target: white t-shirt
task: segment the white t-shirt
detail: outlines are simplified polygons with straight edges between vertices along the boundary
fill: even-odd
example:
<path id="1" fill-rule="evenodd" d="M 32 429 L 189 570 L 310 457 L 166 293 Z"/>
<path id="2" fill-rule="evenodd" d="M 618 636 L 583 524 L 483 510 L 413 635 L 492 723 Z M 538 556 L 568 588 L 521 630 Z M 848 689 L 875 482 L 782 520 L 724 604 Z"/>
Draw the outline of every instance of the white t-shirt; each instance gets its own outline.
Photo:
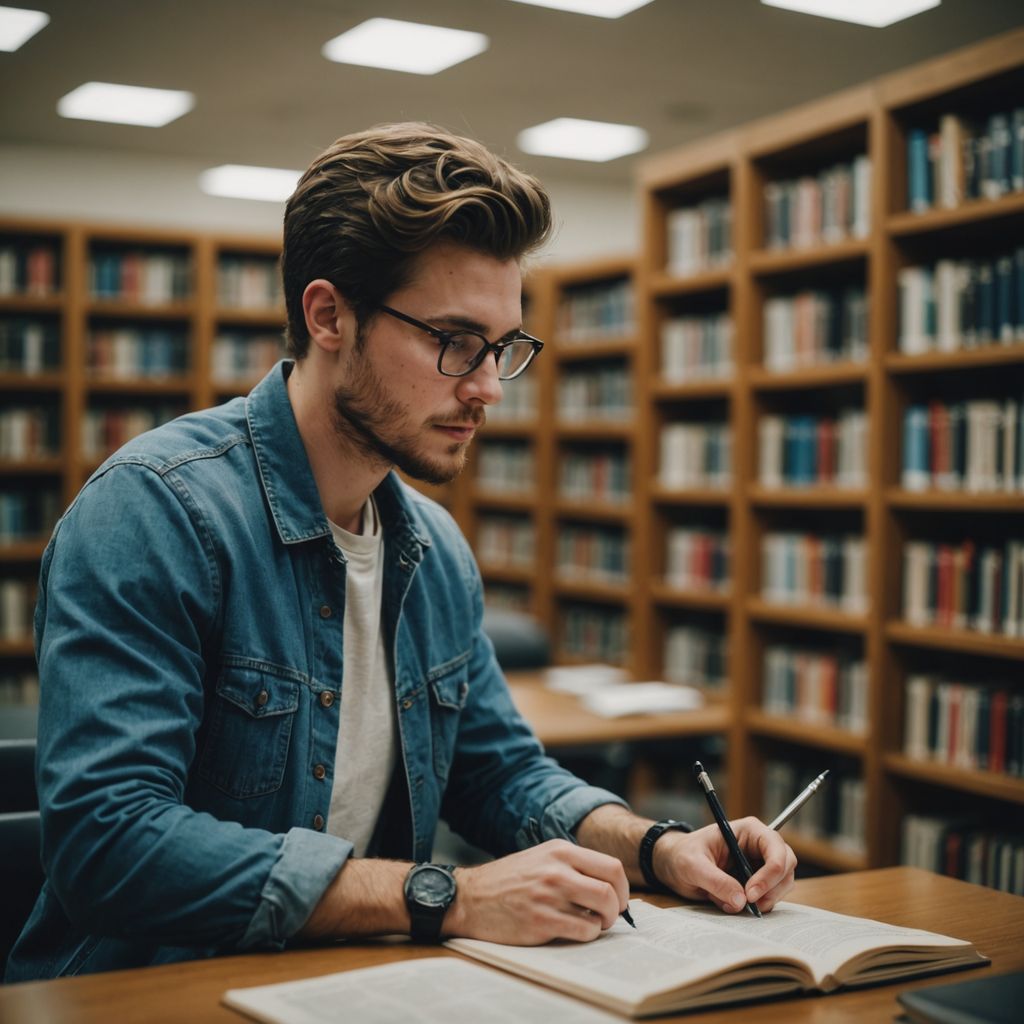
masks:
<path id="1" fill-rule="evenodd" d="M 361 534 L 352 534 L 330 523 L 335 542 L 347 558 L 346 599 L 343 632 L 343 674 L 338 738 L 327 831 L 353 842 L 356 856 L 365 856 L 381 811 L 395 764 L 397 723 L 394 702 L 392 673 L 381 627 L 381 614 L 384 543 L 376 508 L 371 496 L 363 509 Z"/>

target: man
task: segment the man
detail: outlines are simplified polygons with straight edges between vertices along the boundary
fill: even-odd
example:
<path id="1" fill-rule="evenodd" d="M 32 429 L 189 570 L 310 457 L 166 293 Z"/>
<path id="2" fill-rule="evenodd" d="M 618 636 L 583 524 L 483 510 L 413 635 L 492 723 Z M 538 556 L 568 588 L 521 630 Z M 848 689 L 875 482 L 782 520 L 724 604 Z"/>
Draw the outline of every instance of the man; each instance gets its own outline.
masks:
<path id="1" fill-rule="evenodd" d="M 721 870 L 728 853 L 715 828 L 693 833 L 636 818 L 614 794 L 589 787 L 550 761 L 514 708 L 481 625 L 482 585 L 470 552 L 445 511 L 399 482 L 392 468 L 435 483 L 455 477 L 485 413 L 542 347 L 521 331 L 520 258 L 544 241 L 551 225 L 548 199 L 538 183 L 471 141 L 414 123 L 384 127 L 341 139 L 311 165 L 286 207 L 283 261 L 290 355 L 244 399 L 182 418 L 130 442 L 94 474 L 59 524 L 44 556 L 35 628 L 41 687 L 38 774 L 47 883 L 9 961 L 8 981 L 96 971 L 344 936 L 410 931 L 420 941 L 456 934 L 516 943 L 594 939 L 627 905 L 629 880 L 655 882 L 736 912 L 748 899 L 767 911 L 792 884 L 795 858 L 780 837 L 752 818 L 736 824 L 741 844 L 763 865 L 744 888 Z M 473 868 L 426 867 L 438 816 L 499 859 Z"/>

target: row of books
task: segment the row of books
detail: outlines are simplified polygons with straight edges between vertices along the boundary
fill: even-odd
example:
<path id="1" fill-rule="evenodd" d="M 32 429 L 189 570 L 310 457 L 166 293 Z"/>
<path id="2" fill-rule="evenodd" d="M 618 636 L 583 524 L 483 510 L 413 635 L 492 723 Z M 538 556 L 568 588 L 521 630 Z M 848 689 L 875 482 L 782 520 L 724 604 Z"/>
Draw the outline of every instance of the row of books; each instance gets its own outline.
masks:
<path id="1" fill-rule="evenodd" d="M 55 241 L 27 239 L 9 239 L 0 244 L 0 296 L 20 296 L 43 297 L 55 294 L 60 290 L 60 261 L 58 253 L 58 245 Z"/>
<path id="2" fill-rule="evenodd" d="M 898 274 L 899 308 L 898 348 L 904 353 L 951 352 L 993 344 L 1013 344 L 1024 340 L 1024 246 L 986 260 L 939 260 L 935 264 L 904 267 Z"/>
<path id="3" fill-rule="evenodd" d="M 934 208 L 954 208 L 967 200 L 983 198 L 996 199 L 1010 192 L 1024 189 L 1024 107 L 1018 107 L 1009 112 L 995 112 L 981 122 L 950 112 L 940 115 L 936 131 L 921 127 L 912 128 L 907 135 L 908 208 L 917 213 Z"/>
<path id="4" fill-rule="evenodd" d="M 661 363 L 660 370 L 662 379 L 667 382 L 687 382 L 695 380 L 722 379 L 730 377 L 734 371 L 734 324 L 731 315 L 725 312 L 700 315 L 676 316 L 662 322 L 660 337 Z"/>
<path id="5" fill-rule="evenodd" d="M 511 382 L 505 382 L 503 386 L 503 397 L 500 403 L 487 407 L 487 421 L 499 423 L 528 422 L 537 416 L 538 406 L 538 380 L 531 370 Z"/>
<path id="6" fill-rule="evenodd" d="M 901 833 L 901 863 L 1019 895 L 1024 897 L 1024 835 L 1017 831 L 999 831 L 968 820 L 942 815 L 906 814 L 903 819 Z"/>
<path id="7" fill-rule="evenodd" d="M 635 329 L 634 290 L 632 283 L 628 278 L 600 284 L 575 287 L 566 291 L 557 310 L 556 332 L 558 341 L 573 344 L 631 335 Z"/>
<path id="8" fill-rule="evenodd" d="M 55 487 L 29 488 L 17 486 L 0 494 L 0 545 L 11 544 L 27 540 L 37 540 L 48 536 L 60 515 L 63 507 L 59 491 Z"/>
<path id="9" fill-rule="evenodd" d="M 601 584 L 620 585 L 628 581 L 630 554 L 630 543 L 628 535 L 621 528 L 562 524 L 558 530 L 556 542 L 556 573 L 559 578 L 571 582 L 581 579 Z"/>
<path id="10" fill-rule="evenodd" d="M 536 554 L 536 531 L 533 521 L 527 516 L 486 514 L 481 516 L 478 524 L 475 549 L 480 561 L 486 564 L 529 568 L 534 565 Z"/>
<path id="11" fill-rule="evenodd" d="M 184 405 L 161 402 L 157 403 L 95 407 L 86 409 L 83 419 L 81 441 L 83 458 L 94 461 L 104 459 L 133 438 L 166 422 L 185 412 Z"/>
<path id="12" fill-rule="evenodd" d="M 87 344 L 87 366 L 94 376 L 124 380 L 140 378 L 155 378 L 184 375 L 188 369 L 188 338 L 183 330 L 166 327 L 123 326 L 94 328 L 90 331 Z"/>
<path id="13" fill-rule="evenodd" d="M 282 278 L 277 258 L 224 255 L 218 258 L 217 275 L 217 299 L 220 306 L 227 309 L 267 310 L 283 307 L 284 301 Z"/>
<path id="14" fill-rule="evenodd" d="M 485 581 L 484 602 L 488 607 L 513 611 L 528 612 L 531 606 L 531 599 L 529 589 L 524 586 L 501 582 Z"/>
<path id="15" fill-rule="evenodd" d="M 36 580 L 8 578 L 0 580 L 0 640 L 11 642 L 24 641 L 32 638 L 33 617 L 37 590 Z"/>
<path id="16" fill-rule="evenodd" d="M 1008 540 L 1002 545 L 982 544 L 969 539 L 957 544 L 918 540 L 906 542 L 903 551 L 903 617 L 912 626 L 960 629 L 1011 637 L 1024 637 L 1024 541 Z"/>
<path id="17" fill-rule="evenodd" d="M 214 340 L 211 356 L 211 370 L 214 380 L 225 383 L 254 381 L 262 377 L 284 354 L 281 333 L 249 332 L 231 332 L 221 331 Z"/>
<path id="18" fill-rule="evenodd" d="M 766 712 L 813 724 L 831 726 L 863 734 L 868 728 L 868 679 L 866 661 L 831 649 L 818 649 L 787 644 L 772 644 L 765 647 L 763 655 L 762 706 Z"/>
<path id="19" fill-rule="evenodd" d="M 159 305 L 186 301 L 192 293 L 190 260 L 186 251 L 150 249 L 118 249 L 96 248 L 89 256 L 89 289 L 93 298 L 101 300 L 113 300 L 149 305 Z"/>
<path id="20" fill-rule="evenodd" d="M 758 480 L 766 487 L 836 486 L 846 488 L 864 487 L 867 480 L 867 416 L 862 408 L 840 409 L 836 416 L 796 415 L 763 415 L 758 422 Z"/>
<path id="21" fill-rule="evenodd" d="M 603 365 L 590 368 L 575 368 L 561 375 L 558 386 L 558 417 L 563 422 L 572 423 L 600 418 L 626 419 L 632 416 L 634 411 L 631 374 L 621 365 Z"/>
<path id="22" fill-rule="evenodd" d="M 569 603 L 563 607 L 559 646 L 561 652 L 569 657 L 618 665 L 624 662 L 628 646 L 627 618 L 622 611 L 597 605 Z"/>
<path id="23" fill-rule="evenodd" d="M 870 233 L 871 165 L 867 154 L 860 154 L 850 162 L 838 163 L 821 171 L 815 176 L 806 175 L 796 179 L 768 182 L 764 187 L 765 227 L 765 247 L 772 250 L 793 248 L 797 249 L 832 244 L 851 238 L 864 238 Z"/>
<path id="24" fill-rule="evenodd" d="M 690 276 L 728 266 L 733 258 L 732 233 L 732 207 L 728 198 L 710 198 L 692 207 L 684 207 L 673 210 L 667 215 L 667 272 L 679 276 Z"/>
<path id="25" fill-rule="evenodd" d="M 39 702 L 39 686 L 38 675 L 30 670 L 23 672 L 6 672 L 0 673 L 0 707 L 37 707 Z"/>
<path id="26" fill-rule="evenodd" d="M 696 686 L 717 692 L 724 689 L 728 675 L 728 646 L 724 628 L 715 629 L 689 624 L 676 623 L 666 629 L 664 644 L 664 663 L 663 674 L 666 681 Z"/>
<path id="27" fill-rule="evenodd" d="M 979 770 L 1024 778 L 1024 691 L 1005 685 L 985 685 L 955 681 L 942 673 L 913 673 L 905 681 L 905 698 L 903 750 L 905 755 L 916 760 L 930 761 L 968 770 Z"/>
<path id="28" fill-rule="evenodd" d="M 2 316 L 0 320 L 0 372 L 30 375 L 59 370 L 61 355 L 59 323 L 55 318 L 43 318 L 16 316 Z"/>
<path id="29" fill-rule="evenodd" d="M 477 486 L 490 491 L 505 493 L 531 493 L 536 483 L 536 462 L 533 448 L 526 442 L 488 440 L 477 446 L 475 458 L 477 463 L 476 478 Z"/>
<path id="30" fill-rule="evenodd" d="M 846 852 L 857 855 L 865 851 L 865 810 L 866 788 L 862 777 L 830 765 L 830 774 L 823 788 L 797 812 L 786 826 L 789 831 L 825 841 Z M 798 762 L 774 759 L 765 762 L 763 769 L 764 788 L 763 795 L 764 820 L 770 820 L 777 814 L 820 773 L 824 766 L 811 766 Z"/>
<path id="31" fill-rule="evenodd" d="M 0 460 L 22 460 L 52 457 L 59 454 L 61 444 L 59 410 L 53 405 L 37 405 L 11 406 L 0 409 Z"/>
<path id="32" fill-rule="evenodd" d="M 703 529 L 674 526 L 667 531 L 666 542 L 665 583 L 680 591 L 726 593 L 731 582 L 731 543 L 727 532 L 723 530 Z"/>
<path id="33" fill-rule="evenodd" d="M 926 404 L 913 404 L 904 411 L 901 484 L 905 489 L 915 491 L 933 489 L 982 493 L 1024 491 L 1024 399 L 983 399 L 949 402 L 936 399 Z"/>
<path id="34" fill-rule="evenodd" d="M 765 368 L 778 372 L 786 372 L 798 368 L 847 361 L 864 362 L 868 356 L 868 301 L 865 289 L 859 285 L 829 290 L 806 290 L 794 294 L 773 296 L 766 299 L 763 308 L 763 360 Z"/>
<path id="35" fill-rule="evenodd" d="M 766 601 L 779 604 L 830 607 L 852 614 L 862 614 L 867 608 L 867 554 L 865 539 L 859 536 L 820 535 L 794 532 L 769 532 L 763 536 L 761 545 L 762 565 L 762 595 Z"/>
<path id="36" fill-rule="evenodd" d="M 732 428 L 727 422 L 698 422 L 694 423 L 667 423 L 661 430 L 660 441 L 659 482 L 667 488 L 728 488 L 732 478 Z"/>
<path id="37" fill-rule="evenodd" d="M 559 495 L 570 500 L 596 501 L 617 504 L 629 501 L 632 495 L 631 480 L 631 461 L 626 451 L 611 449 L 602 452 L 580 451 L 564 451 L 559 462 Z"/>

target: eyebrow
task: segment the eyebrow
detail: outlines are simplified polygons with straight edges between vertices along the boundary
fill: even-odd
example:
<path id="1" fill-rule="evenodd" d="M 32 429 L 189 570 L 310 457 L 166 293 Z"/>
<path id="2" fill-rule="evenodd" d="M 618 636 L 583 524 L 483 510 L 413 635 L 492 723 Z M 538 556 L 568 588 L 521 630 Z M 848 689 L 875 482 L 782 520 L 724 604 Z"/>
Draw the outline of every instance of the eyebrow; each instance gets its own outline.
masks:
<path id="1" fill-rule="evenodd" d="M 456 314 L 444 314 L 431 318 L 427 322 L 450 324 L 453 328 L 467 330 L 487 337 L 486 327 L 480 322 L 468 317 Z M 496 340 L 499 342 L 511 340 L 522 332 L 522 325 L 510 330 Z"/>

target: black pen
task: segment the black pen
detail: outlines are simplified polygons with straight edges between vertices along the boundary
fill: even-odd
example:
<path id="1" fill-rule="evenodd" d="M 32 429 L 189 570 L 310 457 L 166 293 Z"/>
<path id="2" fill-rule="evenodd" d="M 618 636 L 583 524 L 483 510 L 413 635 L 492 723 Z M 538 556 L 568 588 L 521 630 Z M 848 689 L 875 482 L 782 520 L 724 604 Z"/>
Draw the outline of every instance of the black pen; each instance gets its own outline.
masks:
<path id="1" fill-rule="evenodd" d="M 703 790 L 715 820 L 736 863 L 744 884 L 749 880 L 753 872 L 743 852 L 729 823 L 710 778 L 700 761 L 695 761 L 693 770 Z M 754 903 L 746 902 L 747 910 L 758 919 L 763 916 Z"/>
<path id="2" fill-rule="evenodd" d="M 630 914 L 628 906 L 624 910 L 620 912 L 620 916 L 633 928 L 636 929 L 636 925 Z"/>

